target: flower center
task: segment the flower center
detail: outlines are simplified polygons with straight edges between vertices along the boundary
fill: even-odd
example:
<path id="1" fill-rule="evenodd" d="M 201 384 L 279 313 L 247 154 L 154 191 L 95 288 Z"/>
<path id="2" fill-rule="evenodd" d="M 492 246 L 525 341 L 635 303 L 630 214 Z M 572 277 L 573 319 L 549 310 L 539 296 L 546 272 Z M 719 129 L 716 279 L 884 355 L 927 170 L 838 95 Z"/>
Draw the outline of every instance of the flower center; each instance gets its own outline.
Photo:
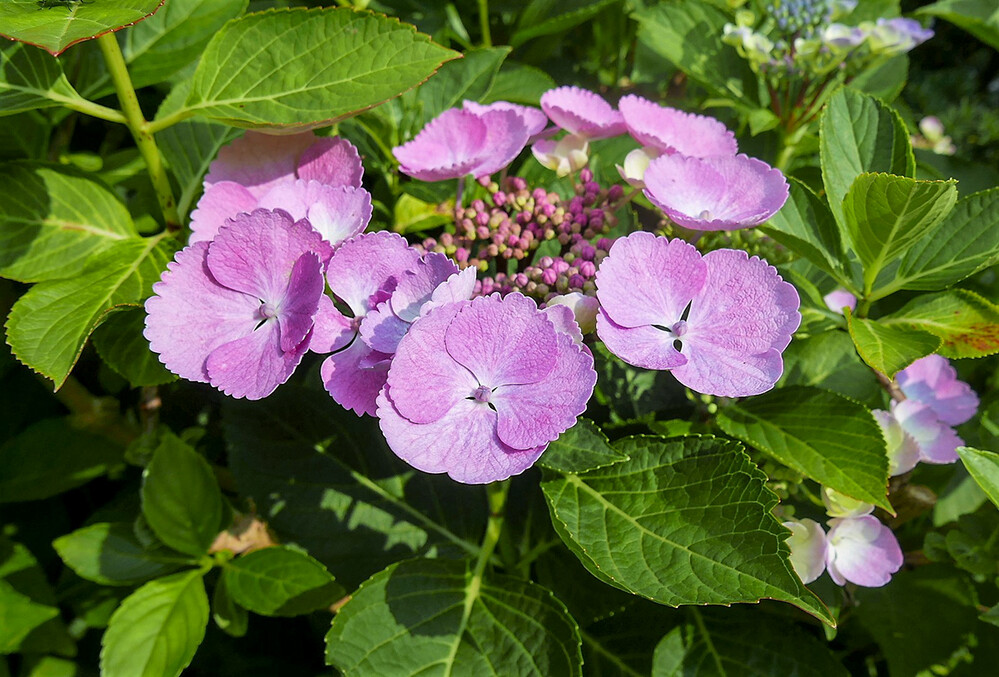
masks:
<path id="1" fill-rule="evenodd" d="M 491 389 L 486 386 L 479 385 L 473 393 L 473 397 L 477 402 L 482 403 L 489 403 L 491 393 Z"/>
<path id="2" fill-rule="evenodd" d="M 278 312 L 276 305 L 268 302 L 263 302 L 257 311 L 262 320 L 267 320 L 277 316 Z"/>

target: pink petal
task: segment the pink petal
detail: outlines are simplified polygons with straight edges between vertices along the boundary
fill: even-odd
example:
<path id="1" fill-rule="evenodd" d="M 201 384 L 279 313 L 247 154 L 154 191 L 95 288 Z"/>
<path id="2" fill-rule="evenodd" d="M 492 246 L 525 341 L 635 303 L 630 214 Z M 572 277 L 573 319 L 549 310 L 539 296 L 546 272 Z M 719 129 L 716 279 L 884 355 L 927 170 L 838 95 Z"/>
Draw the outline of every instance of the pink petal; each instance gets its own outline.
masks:
<path id="1" fill-rule="evenodd" d="M 789 185 L 781 172 L 756 159 L 744 155 L 697 158 L 675 154 L 661 156 L 651 161 L 644 177 L 645 195 L 671 219 L 681 226 L 695 230 L 730 230 L 758 225 L 768 219 L 782 207 L 788 196 Z"/>
<path id="2" fill-rule="evenodd" d="M 300 156 L 309 146 L 317 142 L 317 137 L 311 132 L 289 135 L 273 135 L 250 131 L 221 149 L 204 180 L 206 188 L 223 181 L 231 181 L 246 187 L 253 196 L 260 198 L 277 183 L 295 180 Z"/>
<path id="3" fill-rule="evenodd" d="M 968 384 L 957 379 L 957 372 L 947 359 L 937 354 L 932 354 L 914 362 L 908 367 L 897 374 L 895 378 L 900 388 L 907 398 L 916 400 L 930 407 L 941 421 L 950 425 L 958 425 L 967 421 L 976 414 L 979 404 L 978 397 Z"/>
<path id="4" fill-rule="evenodd" d="M 708 270 L 698 251 L 691 245 L 678 239 L 670 240 L 644 232 L 636 232 L 615 241 L 608 256 L 602 262 L 596 274 L 597 298 L 603 311 L 619 326 L 629 328 L 650 325 L 669 326 L 678 321 L 690 300 L 702 288 Z"/>
<path id="5" fill-rule="evenodd" d="M 382 353 L 395 354 L 399 343 L 406 334 L 410 327 L 410 323 L 399 318 L 392 312 L 388 301 L 384 301 L 374 309 L 368 312 L 359 325 L 358 332 L 362 340 L 371 348 Z"/>
<path id="6" fill-rule="evenodd" d="M 650 146 L 664 153 L 679 153 L 686 156 L 701 157 L 720 155 L 736 155 L 738 148 L 734 134 L 719 121 L 711 117 L 693 114 L 662 106 L 636 95 L 627 95 L 620 100 L 618 105 L 631 136 L 644 146 Z"/>
<path id="7" fill-rule="evenodd" d="M 301 343 L 313 328 L 314 320 L 325 286 L 320 258 L 315 253 L 307 252 L 295 262 L 285 295 L 278 307 L 277 319 L 280 329 L 280 346 L 282 351 L 291 351 Z"/>
<path id="8" fill-rule="evenodd" d="M 792 566 L 803 583 L 807 584 L 812 582 L 820 576 L 826 567 L 827 543 L 825 531 L 818 523 L 810 519 L 803 519 L 799 521 L 789 521 L 782 524 L 791 531 L 791 535 L 786 541 L 791 551 L 790 558 Z"/>
<path id="9" fill-rule="evenodd" d="M 834 312 L 843 314 L 843 307 L 849 308 L 851 311 L 855 310 L 858 298 L 845 289 L 840 287 L 825 295 L 823 300 L 827 307 Z"/>
<path id="10" fill-rule="evenodd" d="M 310 349 L 314 352 L 326 354 L 337 351 L 348 345 L 357 333 L 357 326 L 353 319 L 345 316 L 335 307 L 334 303 L 330 297 L 323 295 L 320 299 L 314 321 L 313 335 L 310 344 Z"/>
<path id="11" fill-rule="evenodd" d="M 294 222 L 286 212 L 262 210 L 238 215 L 224 226 L 209 246 L 207 261 L 212 274 L 220 284 L 253 295 L 266 302 L 277 303 L 284 297 L 295 262 L 306 252 L 314 252 L 324 260 L 329 257 L 329 245 L 304 221 Z"/>
<path id="12" fill-rule="evenodd" d="M 892 531 L 872 515 L 860 517 L 829 520 L 830 529 L 827 538 L 827 567 L 832 578 L 839 585 L 844 585 L 847 581 L 863 587 L 880 587 L 889 582 L 892 575 L 900 569 L 903 562 L 903 554 Z"/>
<path id="13" fill-rule="evenodd" d="M 583 333 L 573 308 L 580 308 L 583 303 L 571 298 L 562 303 L 554 303 L 550 299 L 543 310 L 547 317 L 552 323 L 557 333 L 570 337 L 576 345 L 583 345 Z M 595 302 L 595 298 L 586 296 L 577 292 L 572 293 Z M 595 316 L 596 310 L 594 310 L 593 326 L 595 327 Z M 580 312 L 588 314 L 588 310 L 584 309 Z M 569 304 L 577 304 L 572 306 Z"/>
<path id="14" fill-rule="evenodd" d="M 601 308 L 597 316 L 597 335 L 611 353 L 629 364 L 647 369 L 664 370 L 674 369 L 686 364 L 688 358 L 679 352 L 674 345 L 678 337 L 670 333 L 649 325 L 634 328 L 622 327 L 609 318 L 605 310 Z"/>
<path id="15" fill-rule="evenodd" d="M 161 280 L 153 285 L 154 294 L 144 303 L 147 314 L 144 335 L 149 341 L 151 349 L 171 372 L 191 381 L 208 382 L 209 377 L 204 365 L 209 355 L 217 348 L 252 332 L 261 319 L 258 313 L 260 302 L 258 298 L 219 285 L 212 276 L 206 263 L 208 243 L 198 242 L 178 252 L 163 274 Z"/>
<path id="16" fill-rule="evenodd" d="M 438 420 L 465 398 L 471 396 L 479 384 L 473 375 L 450 356 L 445 345 L 445 333 L 459 312 L 472 302 L 466 301 L 436 308 L 413 324 L 398 345 L 388 376 L 388 383 L 393 393 L 394 408 L 400 415 L 417 424 L 431 423 Z"/>
<path id="17" fill-rule="evenodd" d="M 463 108 L 480 116 L 491 111 L 512 111 L 518 114 L 526 129 L 529 136 L 528 143 L 532 143 L 543 134 L 548 123 L 548 119 L 544 112 L 537 108 L 519 105 L 504 101 L 499 101 L 486 105 L 481 104 L 466 99 L 463 103 Z"/>
<path id="18" fill-rule="evenodd" d="M 363 168 L 360 156 L 355 146 L 343 138 L 336 136 L 319 138 L 301 153 L 297 166 L 297 178 L 305 180 L 314 180 L 327 185 L 360 188 L 362 184 Z"/>
<path id="19" fill-rule="evenodd" d="M 363 317 L 368 311 L 374 308 L 381 299 L 372 302 L 372 297 L 380 292 L 392 292 L 404 272 L 416 265 L 420 258 L 420 253 L 411 247 L 400 235 L 384 231 L 357 235 L 341 244 L 330 261 L 327 271 L 327 279 L 331 291 L 349 306 L 357 318 Z"/>
<path id="20" fill-rule="evenodd" d="M 206 363 L 210 384 L 233 397 L 255 400 L 265 398 L 292 375 L 308 348 L 308 336 L 300 345 L 289 351 L 284 351 L 280 349 L 278 323 L 270 319 L 248 335 L 222 345 L 211 352 Z"/>
<path id="21" fill-rule="evenodd" d="M 919 448 L 920 458 L 927 463 L 942 464 L 952 463 L 959 459 L 956 448 L 965 444 L 952 428 L 940 421 L 930 407 L 911 399 L 900 402 L 892 402 L 891 413 L 900 424 L 905 432 L 914 438 Z"/>
<path id="22" fill-rule="evenodd" d="M 414 423 L 401 416 L 393 405 L 394 390 L 389 386 L 378 396 L 378 410 L 379 424 L 389 446 L 399 457 L 417 469 L 431 473 L 445 473 L 458 482 L 473 484 L 483 484 L 506 479 L 531 467 L 544 451 L 544 447 L 525 450 L 516 450 L 504 445 L 496 435 L 496 413 L 482 403 L 462 399 L 443 416 L 432 423 L 420 424 Z"/>
<path id="23" fill-rule="evenodd" d="M 426 313 L 433 308 L 459 301 L 471 299 L 473 294 L 476 280 L 476 268 L 469 267 L 456 274 L 451 276 L 443 283 L 438 286 L 434 291 L 429 302 L 423 306 L 421 313 Z"/>
<path id="24" fill-rule="evenodd" d="M 783 371 L 781 352 L 775 350 L 753 355 L 735 354 L 716 344 L 705 342 L 695 348 L 684 345 L 681 352 L 688 358 L 685 364 L 671 369 L 671 373 L 679 382 L 697 392 L 725 397 L 741 397 L 759 394 L 771 390 Z"/>
<path id="25" fill-rule="evenodd" d="M 445 255 L 437 253 L 428 253 L 400 278 L 398 284 L 389 301 L 392 311 L 401 319 L 407 322 L 412 322 L 418 317 L 424 304 L 431 299 L 435 289 L 458 271 L 458 266 Z"/>
<path id="26" fill-rule="evenodd" d="M 574 135 L 592 140 L 612 137 L 625 133 L 626 129 L 623 115 L 596 93 L 573 86 L 566 86 L 547 91 L 541 98 L 541 108 L 554 123 Z"/>
<path id="27" fill-rule="evenodd" d="M 901 425 L 890 412 L 882 410 L 871 410 L 881 429 L 886 441 L 889 464 L 889 476 L 893 477 L 909 471 L 916 466 L 920 459 L 919 445 L 914 438 L 903 429 Z"/>
<path id="28" fill-rule="evenodd" d="M 476 298 L 461 308 L 445 331 L 445 344 L 448 354 L 472 373 L 480 385 L 493 388 L 503 385 L 535 383 L 547 376 L 554 368 L 553 356 L 556 350 L 556 333 L 552 324 L 539 310 L 535 302 L 518 293 L 513 293 L 501 298 L 497 295 Z"/>
<path id="29" fill-rule="evenodd" d="M 400 172 L 424 181 L 435 181 L 458 178 L 470 173 L 486 159 L 488 131 L 484 122 L 472 112 L 459 109 L 448 109 L 425 126 L 423 130 L 411 141 L 392 150 L 400 165 Z"/>
<path id="30" fill-rule="evenodd" d="M 527 144 L 529 136 L 528 131 L 522 118 L 517 112 L 510 110 L 495 110 L 483 114 L 481 118 L 487 129 L 487 135 L 485 140 L 483 161 L 470 171 L 478 179 L 488 176 L 506 167 L 517 157 Z"/>
<path id="31" fill-rule="evenodd" d="M 212 240 L 227 220 L 241 213 L 249 213 L 257 207 L 257 198 L 241 185 L 230 181 L 223 181 L 210 186 L 205 191 L 191 215 L 191 230 L 190 243 Z"/>
<path id="32" fill-rule="evenodd" d="M 357 339 L 347 348 L 331 355 L 322 363 L 321 376 L 327 391 L 337 403 L 359 415 L 367 414 L 375 416 L 375 399 L 378 393 L 385 384 L 388 368 L 388 362 L 381 359 L 371 360 L 372 352 L 364 342 Z"/>

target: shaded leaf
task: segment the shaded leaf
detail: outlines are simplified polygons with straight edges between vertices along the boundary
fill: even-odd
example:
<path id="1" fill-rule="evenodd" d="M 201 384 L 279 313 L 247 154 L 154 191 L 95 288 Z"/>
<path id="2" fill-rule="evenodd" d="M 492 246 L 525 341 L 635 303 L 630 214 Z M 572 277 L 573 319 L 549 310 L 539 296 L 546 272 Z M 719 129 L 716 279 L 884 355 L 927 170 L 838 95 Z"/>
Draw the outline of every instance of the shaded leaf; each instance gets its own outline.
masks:
<path id="1" fill-rule="evenodd" d="M 424 84 L 405 97 L 417 106 L 422 106 L 423 119 L 426 123 L 449 108 L 460 107 L 465 99 L 479 102 L 491 88 L 502 63 L 511 50 L 508 46 L 494 48 L 480 48 L 467 51 L 462 59 L 450 61 L 441 66 L 438 72 Z"/>
<path id="2" fill-rule="evenodd" d="M 149 343 L 143 334 L 146 314 L 143 309 L 127 309 L 113 314 L 94 331 L 92 339 L 95 349 L 108 366 L 125 378 L 132 387 L 151 386 L 164 384 L 177 380 L 177 376 L 166 369 L 155 354 L 150 350 Z"/>
<path id="3" fill-rule="evenodd" d="M 967 31 L 980 40 L 999 50 L 999 12 L 993 0 L 939 0 L 935 3 L 919 8 L 918 13 L 939 17 Z"/>
<path id="4" fill-rule="evenodd" d="M 212 617 L 218 627 L 231 637 L 241 637 L 245 635 L 248 629 L 249 615 L 245 609 L 236 604 L 229 593 L 224 577 L 217 582 L 213 593 L 212 604 Z"/>
<path id="5" fill-rule="evenodd" d="M 483 104 L 498 101 L 507 101 L 524 105 L 540 106 L 540 96 L 547 91 L 556 87 L 557 83 L 544 71 L 529 65 L 508 60 L 504 62 L 494 80 L 492 86 L 482 100 Z"/>
<path id="6" fill-rule="evenodd" d="M 550 443 L 547 449 L 537 463 L 542 467 L 561 472 L 577 473 L 610 465 L 627 459 L 626 455 L 612 447 L 599 427 L 588 419 L 580 418 L 574 426 L 560 435 L 554 442 Z"/>
<path id="7" fill-rule="evenodd" d="M 795 339 L 783 353 L 784 373 L 778 384 L 778 388 L 792 385 L 811 386 L 835 392 L 865 403 L 875 402 L 880 407 L 883 391 L 874 374 L 858 356 L 854 343 L 845 331 L 831 330 L 802 339 Z"/>
<path id="8" fill-rule="evenodd" d="M 0 51 L 0 116 L 12 115 L 19 112 L 30 111 L 61 105 L 74 101 L 82 101 L 82 97 L 68 81 L 58 60 L 38 49 L 21 43 L 5 44 Z M 3 3 L 0 7 L 0 15 L 7 4 Z"/>
<path id="9" fill-rule="evenodd" d="M 969 447 L 958 447 L 958 452 L 964 465 L 979 486 L 983 489 L 990 500 L 999 507 L 999 454 L 990 451 L 976 449 Z"/>
<path id="10" fill-rule="evenodd" d="M 317 609 L 326 608 L 346 594 L 342 586 L 336 583 L 324 566 L 306 554 L 283 546 L 275 546 L 254 551 L 226 563 L 224 570 L 225 585 L 233 600 L 241 606 L 255 613 L 272 616 L 293 616 L 308 613 Z"/>
<path id="11" fill-rule="evenodd" d="M 55 539 L 53 546 L 66 565 L 83 578 L 105 585 L 131 585 L 174 571 L 184 560 L 165 551 L 150 551 L 137 541 L 130 523 L 96 523 Z"/>
<path id="12" fill-rule="evenodd" d="M 890 378 L 916 360 L 932 353 L 938 349 L 942 340 L 933 334 L 913 328 L 885 325 L 875 320 L 857 318 L 847 309 L 847 318 L 849 331 L 858 352 L 864 361 L 874 369 Z"/>
<path id="13" fill-rule="evenodd" d="M 621 1 L 619 0 L 531 0 L 520 13 L 517 26 L 510 39 L 510 45 L 517 47 L 532 39 L 564 31 L 590 19 L 604 9 Z"/>

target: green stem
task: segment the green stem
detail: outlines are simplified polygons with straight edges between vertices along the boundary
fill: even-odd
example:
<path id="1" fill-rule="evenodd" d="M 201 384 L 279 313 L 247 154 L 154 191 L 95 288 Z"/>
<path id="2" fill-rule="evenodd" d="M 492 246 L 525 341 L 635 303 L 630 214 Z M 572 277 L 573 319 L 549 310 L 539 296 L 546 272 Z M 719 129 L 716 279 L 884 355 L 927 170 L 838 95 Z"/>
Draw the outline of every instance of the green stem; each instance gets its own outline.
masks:
<path id="1" fill-rule="evenodd" d="M 190 109 L 184 108 L 164 117 L 148 122 L 146 128 L 149 134 L 155 134 L 195 115 Z"/>
<path id="2" fill-rule="evenodd" d="M 808 126 L 803 124 L 795 129 L 781 132 L 780 137 L 781 149 L 778 155 L 774 166 L 786 174 L 789 167 L 797 153 L 797 146 L 800 142 Z"/>
<path id="3" fill-rule="evenodd" d="M 869 312 L 872 302 L 865 294 L 858 302 L 854 316 L 861 319 L 865 319 Z"/>
<path id="4" fill-rule="evenodd" d="M 75 99 L 63 99 L 62 104 L 65 108 L 111 122 L 122 124 L 128 124 L 125 115 L 119 110 L 101 105 L 84 99 Z"/>
<path id="5" fill-rule="evenodd" d="M 167 229 L 171 231 L 179 231 L 181 223 L 178 217 L 175 198 L 159 151 L 148 123 L 144 118 L 121 51 L 114 33 L 107 33 L 97 39 L 119 99 L 126 122 L 144 159 Z"/>
<path id="6" fill-rule="evenodd" d="M 482 35 L 482 45 L 485 47 L 492 47 L 492 43 L 489 22 L 488 0 L 478 0 L 478 5 L 480 24 L 480 28 Z"/>
<path id="7" fill-rule="evenodd" d="M 489 511 L 489 517 L 472 578 L 468 587 L 465 601 L 464 618 L 467 619 L 475 600 L 478 596 L 486 567 L 490 560 L 501 534 L 505 517 L 505 504 L 509 489 L 510 481 L 506 480 L 501 482 L 494 482 L 486 486 Z"/>

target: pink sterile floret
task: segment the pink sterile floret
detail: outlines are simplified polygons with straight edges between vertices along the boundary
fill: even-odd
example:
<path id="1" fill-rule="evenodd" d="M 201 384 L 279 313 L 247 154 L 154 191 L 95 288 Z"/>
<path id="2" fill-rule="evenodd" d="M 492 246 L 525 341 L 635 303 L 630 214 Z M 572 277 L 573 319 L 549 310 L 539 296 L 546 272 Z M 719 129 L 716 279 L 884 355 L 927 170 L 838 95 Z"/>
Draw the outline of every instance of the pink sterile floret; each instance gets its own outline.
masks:
<path id="1" fill-rule="evenodd" d="M 453 108 L 447 110 L 427 124 L 415 138 L 406 144 L 393 148 L 393 154 L 400 164 L 400 172 L 424 181 L 436 181 L 458 178 L 471 174 L 477 178 L 487 176 L 505 167 L 517 157 L 527 144 L 529 132 L 521 113 L 510 109 L 493 109 L 480 114 L 470 110 Z"/>
<path id="2" fill-rule="evenodd" d="M 309 346 L 315 317 L 323 290 L 322 262 L 330 257 L 329 247 L 305 220 L 296 222 L 283 211 L 256 210 L 249 214 L 240 214 L 228 221 L 211 243 L 197 242 L 180 251 L 153 289 L 154 293 L 145 304 L 147 314 L 145 336 L 168 369 L 188 380 L 206 382 L 232 396 L 260 400 L 289 378 Z"/>
<path id="3" fill-rule="evenodd" d="M 759 160 L 742 155 L 699 158 L 674 154 L 661 156 L 651 161 L 644 175 L 645 195 L 673 221 L 683 227 L 695 230 L 731 230 L 759 225 L 775 214 L 784 204 L 788 196 L 789 186 L 782 173 Z"/>
<path id="4" fill-rule="evenodd" d="M 528 133 L 528 143 L 532 143 L 538 139 L 546 137 L 557 132 L 557 127 L 546 128 L 549 121 L 544 112 L 537 108 L 519 105 L 504 101 L 498 101 L 488 105 L 466 100 L 463 103 L 463 108 L 477 115 L 481 116 L 488 112 L 496 110 L 511 111 L 517 114 L 521 119 Z"/>
<path id="5" fill-rule="evenodd" d="M 818 523 L 810 519 L 783 521 L 783 525 L 791 531 L 791 535 L 786 541 L 790 551 L 790 561 L 795 571 L 804 584 L 808 584 L 817 579 L 823 572 L 826 566 L 827 544 L 825 531 Z"/>
<path id="6" fill-rule="evenodd" d="M 936 354 L 932 354 L 916 361 L 896 375 L 895 379 L 906 398 L 915 400 L 930 407 L 941 421 L 950 425 L 958 425 L 970 419 L 978 409 L 979 400 L 976 394 L 967 383 L 957 379 L 956 371 L 946 358 Z"/>
<path id="7" fill-rule="evenodd" d="M 485 483 L 502 480 L 526 470 L 539 458 L 549 443 L 570 427 L 584 410 L 596 381 L 592 356 L 569 335 L 560 331 L 533 301 L 515 292 L 502 298 L 496 295 L 439 306 L 417 320 L 400 342 L 390 368 L 387 383 L 377 400 L 380 426 L 391 449 L 402 459 L 426 473 L 445 473 L 461 483 Z"/>
<path id="8" fill-rule="evenodd" d="M 903 430 L 913 438 L 918 446 L 920 459 L 925 462 L 939 464 L 953 463 L 959 459 L 956 448 L 965 444 L 951 427 L 939 420 L 932 408 L 913 399 L 907 399 L 900 402 L 891 402 L 891 413 L 901 426 Z"/>
<path id="9" fill-rule="evenodd" d="M 630 364 L 644 368 L 669 370 L 681 383 L 698 392 L 729 397 L 756 395 L 771 389 L 783 372 L 782 353 L 800 322 L 798 294 L 793 286 L 783 281 L 773 266 L 740 250 L 716 250 L 703 256 L 690 244 L 639 231 L 616 241 L 597 272 L 596 283 L 600 310 L 597 320 L 597 334 L 613 354 Z"/>
<path id="10" fill-rule="evenodd" d="M 620 100 L 618 105 L 630 134 L 637 142 L 668 154 L 678 153 L 691 157 L 734 156 L 739 149 L 733 132 L 727 129 L 723 123 L 711 117 L 694 114 L 663 106 L 636 95 L 627 95 Z"/>
<path id="11" fill-rule="evenodd" d="M 361 188 L 363 169 L 358 151 L 350 142 L 339 137 L 320 138 L 311 132 L 280 136 L 249 132 L 221 149 L 204 180 L 204 193 L 191 215 L 191 242 L 211 240 L 229 217 L 258 208 L 281 208 L 297 219 L 314 217 L 316 221 L 313 225 L 332 245 L 350 233 L 362 231 L 371 216 L 370 194 Z"/>
<path id="12" fill-rule="evenodd" d="M 886 442 L 887 452 L 889 463 L 889 476 L 893 477 L 912 470 L 919 462 L 921 455 L 918 443 L 902 426 L 889 411 L 881 410 L 871 410 L 881 429 Z"/>
<path id="13" fill-rule="evenodd" d="M 546 91 L 540 98 L 542 110 L 554 123 L 571 134 L 589 140 L 608 138 L 620 135 L 627 131 L 622 113 L 616 110 L 605 100 L 596 93 L 573 86 L 566 86 Z"/>
<path id="14" fill-rule="evenodd" d="M 358 235 L 343 243 L 331 258 L 326 271 L 327 282 L 332 293 L 349 308 L 352 316 L 342 314 L 328 296 L 322 298 L 316 320 L 316 328 L 311 347 L 314 352 L 334 353 L 323 362 L 321 373 L 326 389 L 336 402 L 358 414 L 374 414 L 376 396 L 384 383 L 390 355 L 373 350 L 358 335 L 359 325 L 376 306 L 389 298 L 405 272 L 418 264 L 420 253 L 408 245 L 404 238 L 394 233 L 380 231 Z"/>
<path id="15" fill-rule="evenodd" d="M 892 531 L 872 515 L 858 517 L 829 520 L 830 529 L 827 535 L 826 565 L 830 575 L 838 585 L 844 585 L 847 581 L 863 587 L 879 587 L 888 583 L 892 575 L 899 570 L 903 562 L 903 553 Z"/>

